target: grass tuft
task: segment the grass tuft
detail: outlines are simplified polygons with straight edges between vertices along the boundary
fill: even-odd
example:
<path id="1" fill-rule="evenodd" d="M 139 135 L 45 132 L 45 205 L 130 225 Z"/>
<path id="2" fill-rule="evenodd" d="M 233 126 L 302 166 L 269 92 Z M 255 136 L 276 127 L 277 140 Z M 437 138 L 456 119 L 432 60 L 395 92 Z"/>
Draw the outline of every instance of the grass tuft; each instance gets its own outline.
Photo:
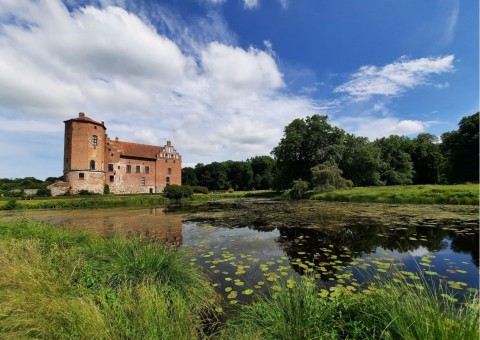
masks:
<path id="1" fill-rule="evenodd" d="M 477 293 L 465 297 L 462 302 L 458 302 L 443 284 L 437 287 L 424 279 L 413 285 L 406 279 L 384 277 L 375 281 L 364 293 L 348 293 L 346 289 L 342 294 L 331 294 L 327 297 L 319 291 L 311 279 L 304 279 L 289 288 L 282 284 L 276 284 L 280 288 L 270 297 L 259 297 L 259 301 L 250 305 L 241 306 L 237 314 L 227 324 L 221 337 L 240 339 L 336 339 L 340 338 L 387 339 L 479 339 L 479 310 Z"/>
<path id="2" fill-rule="evenodd" d="M 114 339 L 118 338 L 165 339 L 190 339 L 202 335 L 205 320 L 215 307 L 216 294 L 203 273 L 197 268 L 190 265 L 185 253 L 153 243 L 144 243 L 137 239 L 131 240 L 118 237 L 104 239 L 85 233 L 73 232 L 42 224 L 26 221 L 0 223 L 0 338 L 10 339 L 25 338 L 83 338 Z"/>

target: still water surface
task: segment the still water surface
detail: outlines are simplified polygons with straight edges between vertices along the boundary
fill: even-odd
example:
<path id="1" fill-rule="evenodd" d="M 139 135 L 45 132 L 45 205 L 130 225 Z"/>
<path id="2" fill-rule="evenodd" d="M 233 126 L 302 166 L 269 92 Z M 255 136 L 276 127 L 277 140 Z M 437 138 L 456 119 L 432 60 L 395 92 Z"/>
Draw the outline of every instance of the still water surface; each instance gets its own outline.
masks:
<path id="1" fill-rule="evenodd" d="M 333 228 L 329 226 L 299 227 L 284 225 L 255 227 L 251 226 L 234 227 L 210 222 L 186 222 L 184 213 L 165 213 L 163 209 L 115 209 L 4 212 L 0 216 L 0 220 L 9 220 L 21 218 L 33 219 L 76 230 L 87 230 L 107 237 L 119 233 L 124 235 L 174 244 L 191 250 L 191 263 L 197 263 L 208 272 L 216 289 L 224 295 L 227 304 L 248 301 L 254 296 L 253 292 L 266 292 L 277 284 L 278 279 L 295 280 L 302 274 L 306 273 L 314 277 L 328 291 L 341 286 L 345 289 L 355 291 L 368 275 L 385 275 L 392 270 L 392 265 L 407 275 L 423 275 L 434 280 L 445 280 L 452 290 L 460 294 L 470 288 L 479 288 L 479 243 L 478 224 L 457 222 L 431 221 L 427 225 L 399 227 L 373 223 L 345 225 Z"/>

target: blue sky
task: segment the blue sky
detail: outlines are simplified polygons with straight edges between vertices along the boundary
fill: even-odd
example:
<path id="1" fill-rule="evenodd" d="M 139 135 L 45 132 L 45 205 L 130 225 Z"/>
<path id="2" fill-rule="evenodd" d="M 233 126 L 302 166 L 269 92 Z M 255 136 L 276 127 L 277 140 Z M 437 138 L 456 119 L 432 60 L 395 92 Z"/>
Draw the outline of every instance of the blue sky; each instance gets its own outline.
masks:
<path id="1" fill-rule="evenodd" d="M 180 1 L 72 0 L 0 0 L 0 178 L 60 176 L 62 172 L 64 121 L 82 112 L 93 119 L 106 121 L 108 135 L 124 140 L 161 145 L 170 137 L 186 165 L 231 159 L 240 160 L 269 153 L 282 137 L 284 126 L 294 119 L 318 113 L 329 115 L 331 123 L 357 135 L 376 138 L 396 133 L 413 137 L 422 131 L 438 135 L 456 129 L 458 120 L 479 110 L 479 14 L 478 1 L 438 0 L 413 1 L 371 0 L 360 1 L 308 0 L 184 0 Z"/>

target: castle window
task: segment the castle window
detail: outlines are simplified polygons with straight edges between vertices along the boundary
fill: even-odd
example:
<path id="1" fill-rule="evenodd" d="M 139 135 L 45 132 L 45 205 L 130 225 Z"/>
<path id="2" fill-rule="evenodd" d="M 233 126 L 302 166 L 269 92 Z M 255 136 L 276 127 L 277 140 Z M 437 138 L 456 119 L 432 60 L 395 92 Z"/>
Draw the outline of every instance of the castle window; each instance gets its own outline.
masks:
<path id="1" fill-rule="evenodd" d="M 166 184 L 169 185 L 170 183 L 170 178 L 168 175 L 166 178 Z"/>
<path id="2" fill-rule="evenodd" d="M 141 171 L 141 167 L 140 166 L 136 166 L 136 173 L 140 173 Z"/>
<path id="3" fill-rule="evenodd" d="M 172 173 L 172 169 L 170 168 L 168 168 L 167 171 L 169 175 Z"/>
<path id="4" fill-rule="evenodd" d="M 84 180 L 84 173 L 79 173 L 79 180 Z"/>
<path id="5" fill-rule="evenodd" d="M 127 165 L 126 167 L 126 171 L 127 173 L 131 173 L 131 165 Z"/>
<path id="6" fill-rule="evenodd" d="M 98 143 L 98 137 L 95 135 L 93 135 L 92 138 L 92 143 L 95 147 Z"/>
<path id="7" fill-rule="evenodd" d="M 96 161 L 92 160 L 90 162 L 90 170 L 95 170 L 95 162 Z"/>
<path id="8" fill-rule="evenodd" d="M 173 163 L 176 163 L 176 160 L 174 158 Z"/>
<path id="9" fill-rule="evenodd" d="M 108 171 L 110 171 L 110 172 L 114 170 L 114 165 L 110 163 L 109 165 L 108 163 Z"/>
<path id="10" fill-rule="evenodd" d="M 165 163 L 168 163 L 168 159 L 165 159 Z"/>
<path id="11" fill-rule="evenodd" d="M 110 182 L 114 182 L 114 176 L 112 175 L 109 176 Z"/>
<path id="12" fill-rule="evenodd" d="M 145 173 L 148 174 L 149 174 L 149 166 L 145 166 Z"/>
<path id="13" fill-rule="evenodd" d="M 145 186 L 145 177 L 141 177 L 141 186 Z"/>

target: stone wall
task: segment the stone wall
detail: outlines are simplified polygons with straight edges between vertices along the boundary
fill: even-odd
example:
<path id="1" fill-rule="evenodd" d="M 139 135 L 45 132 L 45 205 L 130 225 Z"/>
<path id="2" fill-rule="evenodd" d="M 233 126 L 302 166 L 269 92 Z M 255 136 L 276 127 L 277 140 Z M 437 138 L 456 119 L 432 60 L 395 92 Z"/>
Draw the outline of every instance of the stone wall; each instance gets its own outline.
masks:
<path id="1" fill-rule="evenodd" d="M 31 196 L 32 195 L 36 195 L 39 189 L 24 189 L 23 191 L 25 195 Z"/>
<path id="2" fill-rule="evenodd" d="M 82 190 L 86 190 L 93 193 L 103 194 L 104 190 L 105 180 L 105 174 L 101 171 L 71 171 L 65 174 L 66 181 L 70 184 L 71 188 L 70 193 L 73 194 L 78 194 Z"/>
<path id="3" fill-rule="evenodd" d="M 69 183 L 61 181 L 59 181 L 52 184 L 47 187 L 51 192 L 52 197 L 53 196 L 57 196 L 66 195 L 70 193 L 70 188 L 71 188 Z"/>

